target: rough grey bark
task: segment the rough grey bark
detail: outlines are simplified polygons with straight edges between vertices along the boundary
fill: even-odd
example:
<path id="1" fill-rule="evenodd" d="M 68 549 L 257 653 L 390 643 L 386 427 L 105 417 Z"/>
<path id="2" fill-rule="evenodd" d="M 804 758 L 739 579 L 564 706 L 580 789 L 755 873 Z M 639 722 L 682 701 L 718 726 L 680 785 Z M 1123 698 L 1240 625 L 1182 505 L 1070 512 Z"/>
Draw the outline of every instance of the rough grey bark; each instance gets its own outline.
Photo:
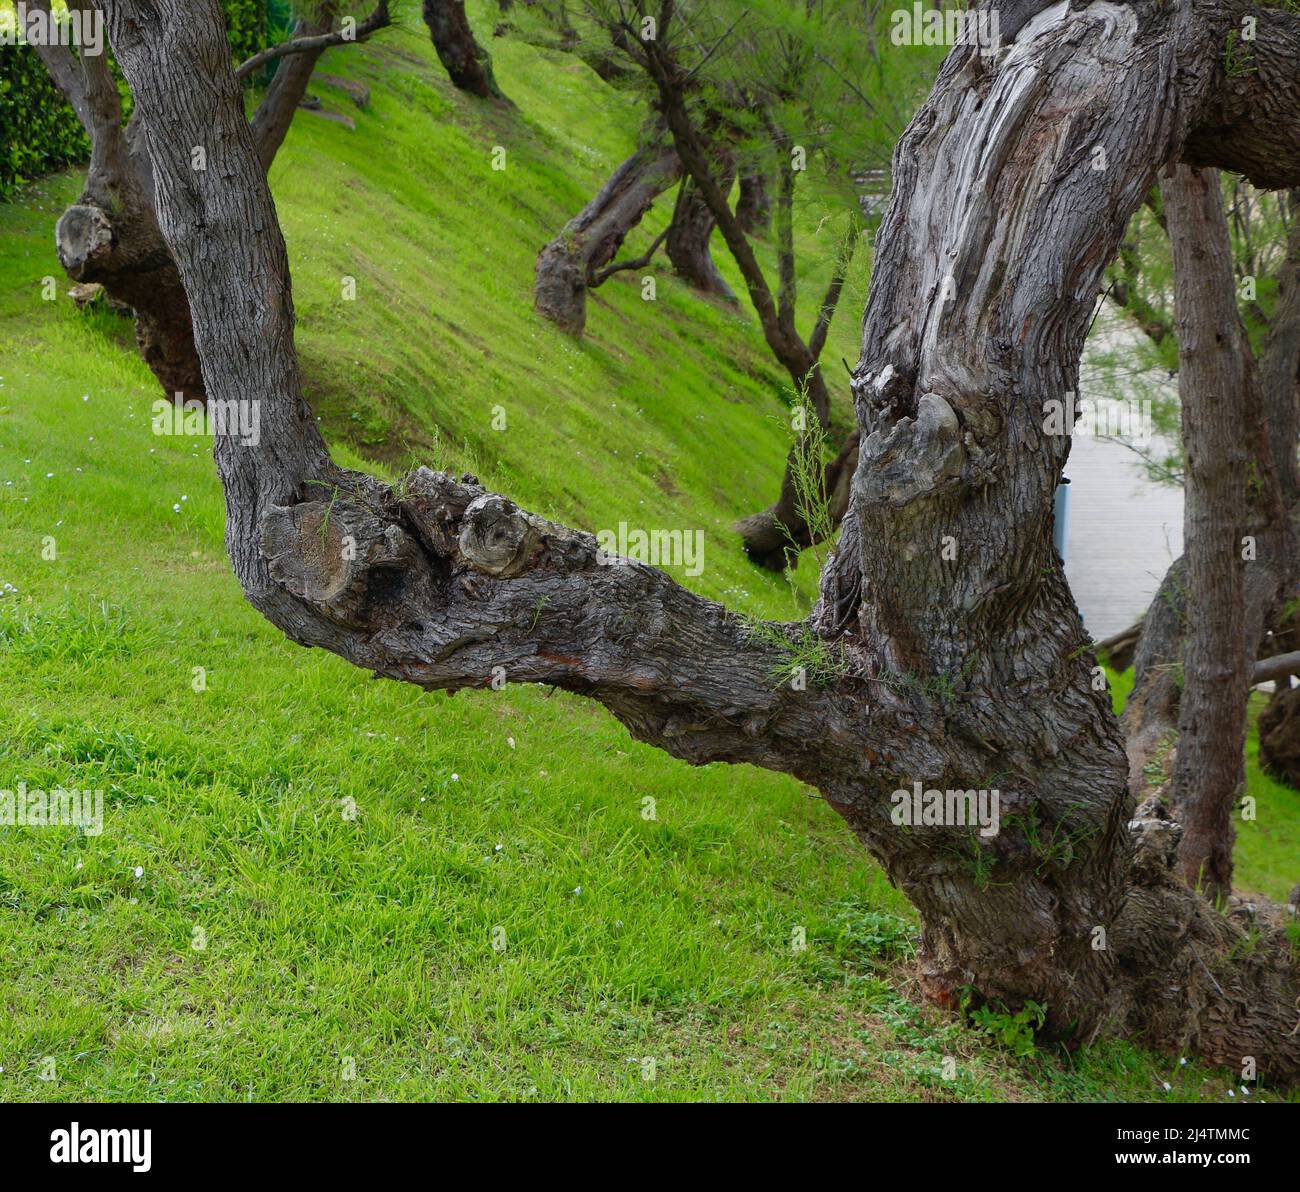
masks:
<path id="1" fill-rule="evenodd" d="M 571 334 L 580 336 L 585 328 L 587 291 L 599 285 L 609 275 L 608 270 L 628 234 L 638 225 L 657 197 L 681 178 L 681 164 L 674 147 L 659 136 L 639 148 L 622 163 L 598 193 L 539 254 L 535 270 L 534 304 L 538 312 Z"/>
<path id="2" fill-rule="evenodd" d="M 1093 689 L 1087 638 L 1050 542 L 1052 501 L 1070 441 L 1045 429 L 1042 400 L 1072 391 L 1099 281 L 1132 211 L 1213 94 L 1229 10 L 1206 4 L 1051 8 L 996 62 L 957 47 L 898 148 L 894 194 L 881 233 L 854 387 L 862 444 L 848 513 L 813 622 L 755 635 L 728 612 L 640 564 L 605 565 L 589 536 L 548 523 L 474 483 L 419 470 L 395 488 L 333 464 L 300 392 L 285 246 L 231 74 L 222 70 L 216 0 L 161 0 L 104 0 L 112 42 L 144 113 L 162 228 L 191 296 L 196 339 L 213 396 L 263 401 L 259 445 L 218 438 L 214 455 L 227 496 L 229 553 L 248 599 L 294 640 L 327 648 L 376 673 L 437 689 L 488 685 L 496 665 L 514 680 L 552 683 L 600 700 L 639 737 L 691 762 L 744 761 L 792 773 L 817 787 L 916 905 L 923 919 L 922 982 L 934 998 L 952 1005 L 963 988 L 1013 1007 L 1031 997 L 1048 1005 L 1048 1033 L 1081 1042 L 1112 1032 L 1236 1066 L 1250 1055 L 1270 1080 L 1300 1076 L 1300 1036 L 1293 1030 L 1300 977 L 1284 932 L 1266 919 L 1252 937 L 1177 879 L 1166 821 L 1133 811 L 1122 744 L 1106 693 Z M 896 826 L 888 792 L 914 780 L 936 787 L 1000 789 L 1003 831 L 987 838 L 954 826 Z M 811 631 L 839 664 L 800 691 L 771 679 Z M 218 167 L 194 181 L 186 145 L 206 138 Z M 1105 147 L 1109 169 L 1091 170 L 1094 145 Z"/>
<path id="3" fill-rule="evenodd" d="M 1179 389 L 1185 463 L 1184 542 L 1188 588 L 1186 636 L 1174 792 L 1183 829 L 1178 863 L 1185 880 L 1215 899 L 1227 898 L 1232 887 L 1233 811 L 1244 789 L 1246 713 L 1253 649 L 1247 640 L 1243 544 L 1247 529 L 1249 441 L 1242 431 L 1248 404 L 1260 402 L 1258 378 L 1237 310 L 1231 248 L 1217 172 L 1180 165 L 1162 187 L 1174 268 L 1179 354 Z"/>
<path id="4" fill-rule="evenodd" d="M 463 91 L 481 98 L 508 102 L 496 82 L 489 54 L 476 40 L 466 14 L 464 0 L 423 0 L 423 18 L 429 30 L 435 50 L 453 85 Z"/>

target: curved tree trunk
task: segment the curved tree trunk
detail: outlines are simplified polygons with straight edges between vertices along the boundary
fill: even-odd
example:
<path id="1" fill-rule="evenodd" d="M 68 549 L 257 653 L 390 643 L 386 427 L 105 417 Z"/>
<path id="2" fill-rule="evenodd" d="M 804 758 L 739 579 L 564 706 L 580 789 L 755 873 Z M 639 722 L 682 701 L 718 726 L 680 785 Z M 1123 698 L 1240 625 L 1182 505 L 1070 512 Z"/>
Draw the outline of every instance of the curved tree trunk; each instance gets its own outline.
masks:
<path id="1" fill-rule="evenodd" d="M 713 214 L 691 180 L 687 179 L 681 183 L 666 243 L 667 252 L 677 274 L 700 292 L 717 296 L 728 302 L 736 302 L 736 296 L 718 270 L 710 252 L 710 242 L 716 223 Z M 725 193 L 729 191 L 734 180 L 734 168 L 724 163 L 719 170 L 718 186 Z"/>
<path id="2" fill-rule="evenodd" d="M 429 30 L 435 50 L 453 85 L 463 91 L 484 99 L 507 100 L 495 81 L 489 53 L 476 42 L 466 14 L 464 0 L 423 0 L 423 18 Z"/>
<path id="3" fill-rule="evenodd" d="M 896 154 L 896 188 L 881 231 L 854 390 L 862 441 L 848 512 L 814 622 L 755 636 L 741 620 L 647 566 L 605 558 L 592 538 L 531 515 L 474 482 L 418 469 L 399 490 L 333 464 L 303 398 L 292 345 L 293 311 L 284 243 L 229 69 L 223 71 L 216 0 L 178 0 L 103 0 L 113 45 L 143 110 L 158 185 L 160 223 L 188 288 L 206 381 L 214 397 L 263 401 L 260 444 L 217 438 L 214 455 L 228 501 L 227 543 L 247 598 L 295 641 L 332 649 L 362 668 L 429 688 L 489 687 L 497 667 L 514 681 L 549 683 L 599 699 L 638 737 L 692 762 L 744 761 L 792 773 L 817 787 L 921 911 L 923 985 L 935 999 L 954 1005 L 962 989 L 1009 1007 L 1046 1003 L 1048 1033 L 1077 1042 L 1114 1032 L 1237 1067 L 1248 1055 L 1271 1080 L 1300 1077 L 1299 968 L 1283 931 L 1265 919 L 1253 938 L 1176 878 L 1166 823 L 1132 813 L 1121 739 L 1105 692 L 1093 689 L 1087 639 L 1050 541 L 1053 500 L 1070 440 L 1046 429 L 1043 402 L 1076 390 L 1078 362 L 1101 278 L 1135 206 L 1225 86 L 1220 55 L 1233 15 L 1209 4 L 1055 7 L 1030 22 L 998 61 L 956 47 Z M 985 836 L 968 823 L 898 824 L 891 790 L 922 787 L 999 790 L 1001 829 Z M 1265 137 L 1269 175 L 1300 178 L 1300 151 L 1255 104 L 1242 106 L 1206 164 L 1251 171 Z M 1249 84 L 1269 96 L 1300 92 L 1300 19 L 1265 10 L 1271 67 Z M 805 685 L 773 683 L 811 631 L 836 662 Z M 219 167 L 193 180 L 186 146 L 206 138 Z M 1109 168 L 1091 168 L 1100 145 Z"/>
<path id="4" fill-rule="evenodd" d="M 124 129 L 118 88 L 105 56 L 82 56 L 79 63 L 61 46 L 39 47 L 50 73 L 81 118 L 93 145 L 84 193 L 63 214 L 56 227 L 56 246 L 61 265 L 74 281 L 99 283 L 112 300 L 134 309 L 139 350 L 165 393 L 179 401 L 205 401 L 207 397 L 193 334 L 190 306 L 179 274 L 155 219 L 153 175 L 136 119 Z M 387 0 L 379 0 L 373 13 L 348 37 L 328 33 L 335 7 L 325 4 L 321 24 L 299 19 L 291 42 L 263 51 L 241 67 L 242 71 L 271 57 L 287 57 L 250 122 L 262 167 L 269 169 L 305 92 L 317 61 L 328 45 L 362 41 L 391 22 Z M 207 170 L 206 144 L 196 141 L 191 164 L 195 174 Z M 73 7 L 89 8 L 88 0 L 73 0 Z M 50 0 L 33 0 L 48 12 Z"/>
<path id="5" fill-rule="evenodd" d="M 539 254 L 535 272 L 534 303 L 538 312 L 572 335 L 581 335 L 585 327 L 587 290 L 599 285 L 627 235 L 638 225 L 655 200 L 681 176 L 681 163 L 672 145 L 658 139 L 634 152 L 618 168 L 595 197 Z"/>

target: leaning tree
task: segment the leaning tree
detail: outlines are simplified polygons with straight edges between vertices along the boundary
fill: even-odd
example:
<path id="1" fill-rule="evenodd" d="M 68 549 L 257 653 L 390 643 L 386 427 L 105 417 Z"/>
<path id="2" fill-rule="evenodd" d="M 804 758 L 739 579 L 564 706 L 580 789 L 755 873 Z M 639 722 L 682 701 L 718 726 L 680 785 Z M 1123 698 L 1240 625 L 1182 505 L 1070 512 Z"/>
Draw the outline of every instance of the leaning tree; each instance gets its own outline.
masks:
<path id="1" fill-rule="evenodd" d="M 256 446 L 219 436 L 213 450 L 227 498 L 227 547 L 249 601 L 295 642 L 332 650 L 360 667 L 433 690 L 488 686 L 495 676 L 553 685 L 598 699 L 638 737 L 692 763 L 746 762 L 791 773 L 819 789 L 917 907 L 922 919 L 921 979 L 930 996 L 953 1005 L 965 992 L 1014 1007 L 1031 998 L 1048 1005 L 1047 1031 L 1079 1042 L 1116 1032 L 1288 1079 L 1300 1076 L 1300 968 L 1282 931 L 1262 922 L 1251 935 L 1177 877 L 1170 821 L 1133 813 L 1122 741 L 1051 538 L 1052 507 L 1070 437 L 1045 430 L 1044 406 L 1076 389 L 1078 361 L 1105 267 L 1158 172 L 1175 161 L 1239 171 L 1266 187 L 1300 180 L 1300 17 L 1226 0 L 1052 6 L 1029 21 L 998 57 L 957 46 L 896 150 L 893 198 L 882 225 L 853 387 L 862 446 L 849 509 L 810 621 L 756 633 L 738 617 L 639 563 L 611 564 L 592 538 L 530 514 L 474 481 L 419 469 L 394 487 L 334 463 L 304 398 L 293 343 L 293 307 L 284 241 L 229 64 L 216 0 L 102 0 L 112 42 L 142 111 L 161 227 L 187 289 L 206 384 L 214 398 L 260 401 L 262 434 Z M 957 826 L 896 826 L 889 792 L 917 781 L 936 788 L 998 788 L 1003 830 L 989 838 Z M 1259 21 L 1252 72 L 1227 72 L 1222 49 L 1244 15 Z M 798 657 L 815 661 L 806 684 L 773 682 Z M 193 145 L 207 145 L 209 170 L 192 171 Z"/>
<path id="2" fill-rule="evenodd" d="M 62 215 L 55 230 L 59 262 L 73 281 L 100 284 L 109 297 L 134 310 L 136 335 L 141 354 L 167 395 L 203 401 L 205 394 L 185 289 L 154 216 L 154 181 L 150 161 L 143 148 L 138 109 L 125 124 L 116 78 L 105 55 L 73 54 L 67 46 L 53 44 L 36 47 L 50 75 L 73 108 L 90 139 L 92 154 L 82 195 Z M 362 41 L 391 23 L 388 0 L 378 0 L 371 14 L 360 22 L 350 17 L 339 21 L 339 2 L 305 3 L 289 40 L 258 52 L 239 66 L 236 76 L 245 79 L 272 60 L 280 63 L 276 75 L 249 119 L 261 168 L 268 170 L 282 144 L 320 56 L 331 46 Z M 195 172 L 206 167 L 206 144 L 195 140 Z M 93 0 L 68 0 L 68 7 L 90 12 Z M 50 0 L 31 0 L 31 6 L 50 14 Z"/>

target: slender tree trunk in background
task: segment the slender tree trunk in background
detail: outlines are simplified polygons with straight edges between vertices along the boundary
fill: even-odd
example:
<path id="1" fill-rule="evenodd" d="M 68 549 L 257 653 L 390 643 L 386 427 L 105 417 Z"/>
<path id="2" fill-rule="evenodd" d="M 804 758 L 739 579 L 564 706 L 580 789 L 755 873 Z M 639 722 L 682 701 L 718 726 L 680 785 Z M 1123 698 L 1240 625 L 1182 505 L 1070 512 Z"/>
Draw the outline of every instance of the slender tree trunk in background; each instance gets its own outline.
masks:
<path id="1" fill-rule="evenodd" d="M 807 450 L 804 442 L 797 442 L 787 459 L 780 492 L 773 506 L 740 520 L 736 525 L 749 560 L 770 571 L 797 566 L 800 551 L 816 544 L 823 530 L 810 527 L 803 513 L 808 494 L 800 493 L 796 480 L 799 457 Z M 829 330 L 862 231 L 855 212 L 841 243 L 833 271 L 808 347 L 808 367 L 802 374 L 808 399 L 823 430 L 830 429 L 830 399 L 820 362 Z M 858 465 L 860 436 L 856 428 L 846 438 L 834 458 L 827 461 L 819 486 L 828 504 L 826 526 L 833 532 L 838 529 L 848 509 L 850 483 Z M 793 255 L 787 205 L 782 221 L 782 298 L 777 312 L 785 311 L 792 339 L 794 299 Z"/>
<path id="2" fill-rule="evenodd" d="M 1271 648 L 1285 650 L 1298 647 L 1280 620 L 1300 576 L 1293 522 L 1296 514 L 1296 378 L 1300 363 L 1300 227 L 1292 227 L 1286 260 L 1277 275 L 1279 293 L 1258 369 L 1264 407 L 1261 414 L 1250 390 L 1239 409 L 1236 435 L 1249 453 L 1247 468 L 1252 479 L 1238 505 L 1247 515 L 1242 532 L 1255 538 L 1255 560 L 1245 565 L 1243 625 L 1248 659 L 1256 658 L 1269 628 L 1276 633 Z M 1142 624 L 1134 661 L 1134 683 L 1122 715 L 1130 766 L 1130 789 L 1139 800 L 1164 780 L 1163 752 L 1174 743 L 1179 720 L 1189 615 L 1187 561 L 1184 556 L 1170 567 Z M 1193 270 L 1189 285 L 1209 287 L 1213 281 L 1190 252 L 1183 268 Z M 1254 361 L 1250 345 L 1242 338 L 1240 350 L 1247 362 Z M 1216 243 L 1227 236 L 1226 226 L 1217 229 Z"/>
<path id="3" fill-rule="evenodd" d="M 775 297 L 749 242 L 728 203 L 728 195 L 718 181 L 707 142 L 692 122 L 686 103 L 686 80 L 679 66 L 657 41 L 644 42 L 641 62 L 659 92 L 660 107 L 684 169 L 710 211 L 740 271 L 770 351 L 790 376 L 794 393 L 806 398 L 823 428 L 830 428 L 830 396 L 812 344 L 820 352 L 843 285 L 841 266 L 837 264 L 813 334 L 808 344 L 797 333 L 794 316 L 792 247 L 787 241 L 780 250 L 780 294 Z M 802 445 L 797 444 L 788 457 L 779 497 L 771 507 L 736 523 L 748 557 L 762 567 L 779 571 L 796 561 L 799 549 L 812 542 L 812 531 L 799 513 L 794 466 Z M 851 442 L 829 466 L 823 490 L 831 494 L 841 491 L 842 466 L 855 458 Z M 845 270 L 849 258 L 841 252 L 840 262 Z"/>
<path id="4" fill-rule="evenodd" d="M 710 252 L 710 243 L 716 220 L 691 179 L 685 179 L 680 186 L 666 243 L 667 252 L 676 272 L 696 290 L 735 303 L 736 296 L 718 270 Z M 717 182 L 724 194 L 729 191 L 734 180 L 734 168 L 727 155 L 719 164 Z"/>
<path id="5" fill-rule="evenodd" d="M 738 224 L 747 235 L 755 236 L 764 234 L 771 229 L 771 201 L 767 191 L 767 178 L 762 172 L 742 173 L 739 186 L 739 193 L 735 211 Z"/>
<path id="6" fill-rule="evenodd" d="M 513 681 L 549 683 L 600 700 L 635 736 L 692 762 L 743 761 L 791 773 L 815 786 L 918 908 L 923 923 L 920 980 L 932 998 L 954 1006 L 962 992 L 1015 1009 L 1031 999 L 1048 1006 L 1046 1034 L 1080 1044 L 1107 1033 L 1236 1067 L 1248 1056 L 1275 1082 L 1300 1078 L 1300 1034 L 1294 1031 L 1300 969 L 1284 930 L 1264 916 L 1251 936 L 1176 878 L 1163 825 L 1131 819 L 1124 752 L 1106 692 L 1093 690 L 1087 638 L 1051 544 L 1052 505 L 1070 440 L 1048 429 L 1042 402 L 1077 391 L 1077 367 L 1104 269 L 1136 204 L 1184 141 L 1222 167 L 1300 181 L 1300 137 L 1254 103 L 1223 109 L 1222 47 L 1236 15 L 1207 4 L 1062 7 L 998 61 L 957 45 L 897 150 L 894 195 L 882 226 L 853 388 L 862 444 L 848 512 L 813 621 L 756 635 L 743 621 L 645 565 L 606 566 L 594 538 L 537 517 L 474 482 L 419 469 L 397 488 L 333 464 L 300 391 L 286 251 L 233 79 L 224 65 L 216 0 L 103 0 L 113 46 L 137 96 L 159 185 L 159 222 L 188 288 L 206 381 L 214 398 L 263 402 L 259 444 L 218 436 L 214 455 L 227 498 L 227 544 L 248 600 L 295 641 L 329 648 L 363 669 L 435 690 L 490 686 L 497 666 Z M 986 836 L 967 824 L 901 826 L 893 789 L 999 790 L 1001 826 Z M 1252 93 L 1300 101 L 1300 19 L 1263 9 Z M 805 634 L 816 634 L 838 664 L 806 686 L 773 683 Z M 213 168 L 194 178 L 188 147 L 207 141 Z M 1205 110 L 1231 125 L 1201 134 Z"/>
<path id="7" fill-rule="evenodd" d="M 490 56 L 476 41 L 466 14 L 464 0 L 423 0 L 423 18 L 430 32 L 435 50 L 453 85 L 459 89 L 480 98 L 504 101 L 505 97 L 495 81 Z"/>
<path id="8" fill-rule="evenodd" d="M 602 271 L 613 262 L 627 235 L 638 225 L 657 197 L 675 183 L 681 174 L 681 162 L 670 142 L 657 140 L 643 146 L 626 159 L 587 206 L 540 252 L 535 269 L 534 305 L 538 312 L 572 335 L 581 335 L 585 327 L 587 290 L 600 284 Z"/>
<path id="9" fill-rule="evenodd" d="M 1180 166 L 1162 188 L 1173 259 L 1179 347 L 1179 385 L 1185 465 L 1184 545 L 1188 586 L 1188 622 L 1174 787 L 1183 832 L 1178 863 L 1185 880 L 1216 900 L 1231 894 L 1234 810 L 1245 784 L 1244 752 L 1251 655 L 1247 642 L 1243 549 L 1246 528 L 1248 444 L 1242 431 L 1250 389 L 1258 403 L 1258 382 L 1238 314 L 1230 244 L 1217 171 Z"/>

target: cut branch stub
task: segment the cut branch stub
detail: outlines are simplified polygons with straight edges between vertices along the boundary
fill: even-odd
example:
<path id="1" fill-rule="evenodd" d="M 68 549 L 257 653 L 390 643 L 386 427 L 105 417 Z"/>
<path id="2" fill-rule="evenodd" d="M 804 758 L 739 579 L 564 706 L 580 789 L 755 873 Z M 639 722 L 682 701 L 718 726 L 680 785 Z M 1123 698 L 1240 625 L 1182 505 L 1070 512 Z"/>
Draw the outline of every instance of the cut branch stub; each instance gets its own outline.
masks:
<path id="1" fill-rule="evenodd" d="M 937 489 L 946 482 L 960 479 L 966 455 L 961 443 L 959 422 L 951 407 L 939 394 L 927 393 L 921 397 L 915 419 L 903 416 L 886 431 L 878 429 L 861 442 L 858 469 L 859 500 L 869 503 L 886 502 L 894 506 L 901 506 Z"/>
<path id="2" fill-rule="evenodd" d="M 394 522 L 385 520 L 363 506 L 344 500 L 308 502 L 290 507 L 271 505 L 262 522 L 262 549 L 273 577 L 292 593 L 339 624 L 366 624 L 385 612 L 385 602 L 392 601 L 395 587 L 417 588 L 423 596 L 428 590 L 428 569 L 422 559 L 418 543 Z"/>
<path id="3" fill-rule="evenodd" d="M 487 574 L 503 578 L 519 575 L 529 567 L 541 543 L 541 533 L 535 520 L 506 498 L 496 494 L 486 493 L 474 500 L 466 511 L 459 540 L 460 554 L 470 565 Z"/>
<path id="4" fill-rule="evenodd" d="M 79 281 L 90 280 L 85 275 L 87 267 L 105 262 L 112 252 L 114 241 L 113 227 L 108 215 L 100 206 L 79 204 L 67 208 L 56 225 L 56 248 L 60 263 L 70 276 Z"/>

